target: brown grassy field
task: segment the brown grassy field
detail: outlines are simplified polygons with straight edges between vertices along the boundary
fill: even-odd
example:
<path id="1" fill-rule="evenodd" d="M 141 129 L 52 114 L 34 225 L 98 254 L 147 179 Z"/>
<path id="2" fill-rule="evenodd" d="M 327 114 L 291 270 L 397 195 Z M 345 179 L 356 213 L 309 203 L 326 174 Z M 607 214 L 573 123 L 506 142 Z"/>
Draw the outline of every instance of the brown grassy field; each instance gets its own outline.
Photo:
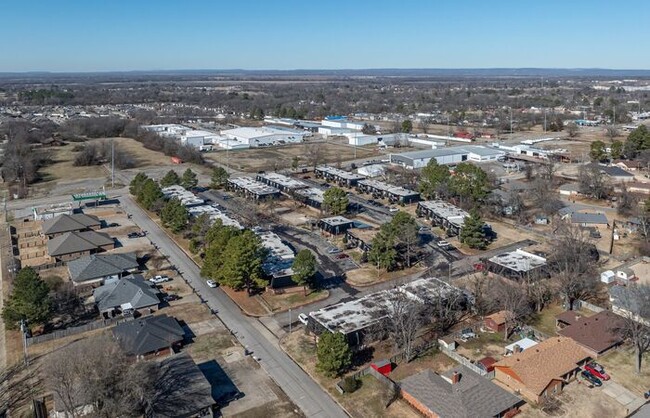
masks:
<path id="1" fill-rule="evenodd" d="M 92 178 L 97 178 L 106 177 L 108 174 L 102 166 L 78 167 L 73 165 L 74 160 L 78 152 L 73 152 L 72 149 L 77 144 L 71 143 L 64 146 L 52 148 L 52 158 L 53 164 L 44 167 L 40 172 L 44 178 L 44 182 L 57 182 L 63 180 L 78 180 Z"/>
<path id="2" fill-rule="evenodd" d="M 233 168 L 244 171 L 272 170 L 278 168 L 289 168 L 294 157 L 298 156 L 301 165 L 308 164 L 308 155 L 307 148 L 310 144 L 298 144 L 269 148 L 258 148 L 230 151 L 221 151 L 205 154 L 206 158 L 217 162 L 224 163 L 228 160 L 228 165 Z M 355 158 L 355 148 L 338 143 L 328 142 L 319 144 L 321 148 L 323 162 L 330 163 L 349 161 Z M 356 147 L 356 158 L 365 158 L 382 155 L 375 147 Z"/>

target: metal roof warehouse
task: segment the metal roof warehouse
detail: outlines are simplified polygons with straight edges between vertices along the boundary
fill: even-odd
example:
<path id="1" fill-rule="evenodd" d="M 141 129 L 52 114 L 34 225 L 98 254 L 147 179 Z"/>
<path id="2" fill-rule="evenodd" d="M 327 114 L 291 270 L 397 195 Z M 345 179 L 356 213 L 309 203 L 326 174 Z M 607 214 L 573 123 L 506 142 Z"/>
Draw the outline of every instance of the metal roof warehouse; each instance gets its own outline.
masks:
<path id="1" fill-rule="evenodd" d="M 518 249 L 514 251 L 499 254 L 488 259 L 489 269 L 499 274 L 510 277 L 515 276 L 520 276 L 546 266 L 546 259 L 540 256 Z"/>

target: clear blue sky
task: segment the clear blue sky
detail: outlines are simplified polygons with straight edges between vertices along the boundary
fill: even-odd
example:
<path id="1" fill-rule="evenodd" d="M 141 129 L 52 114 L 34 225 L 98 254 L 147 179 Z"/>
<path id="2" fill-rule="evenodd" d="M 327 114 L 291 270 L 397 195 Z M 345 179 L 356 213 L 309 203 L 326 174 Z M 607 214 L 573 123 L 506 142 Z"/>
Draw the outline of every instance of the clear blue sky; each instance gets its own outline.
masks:
<path id="1" fill-rule="evenodd" d="M 0 9 L 0 71 L 81 71 L 199 69 L 332 69 L 377 68 L 478 68 L 511 67 L 650 69 L 650 56 L 647 45 L 650 40 L 650 0 L 578 0 L 404 0 L 400 1 L 276 0 L 252 1 L 186 0 L 3 0 Z"/>

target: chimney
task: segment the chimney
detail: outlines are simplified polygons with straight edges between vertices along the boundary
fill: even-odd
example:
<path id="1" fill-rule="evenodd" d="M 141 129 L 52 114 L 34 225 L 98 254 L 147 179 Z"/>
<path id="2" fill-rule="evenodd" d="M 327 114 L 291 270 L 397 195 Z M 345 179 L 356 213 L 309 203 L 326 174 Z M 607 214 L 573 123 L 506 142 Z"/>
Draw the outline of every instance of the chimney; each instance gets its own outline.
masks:
<path id="1" fill-rule="evenodd" d="M 458 371 L 454 371 L 451 377 L 451 381 L 452 385 L 459 383 L 461 376 L 461 375 Z"/>

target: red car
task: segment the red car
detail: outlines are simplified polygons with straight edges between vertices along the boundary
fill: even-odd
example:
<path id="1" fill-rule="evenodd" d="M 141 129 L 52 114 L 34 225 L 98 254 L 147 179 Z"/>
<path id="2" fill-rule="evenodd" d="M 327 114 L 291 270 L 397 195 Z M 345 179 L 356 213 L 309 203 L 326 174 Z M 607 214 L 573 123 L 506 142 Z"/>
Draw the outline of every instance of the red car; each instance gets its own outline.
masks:
<path id="1" fill-rule="evenodd" d="M 585 365 L 584 368 L 586 370 L 596 377 L 602 380 L 609 380 L 610 376 L 606 373 L 604 368 L 600 365 L 598 363 L 592 362 Z"/>

